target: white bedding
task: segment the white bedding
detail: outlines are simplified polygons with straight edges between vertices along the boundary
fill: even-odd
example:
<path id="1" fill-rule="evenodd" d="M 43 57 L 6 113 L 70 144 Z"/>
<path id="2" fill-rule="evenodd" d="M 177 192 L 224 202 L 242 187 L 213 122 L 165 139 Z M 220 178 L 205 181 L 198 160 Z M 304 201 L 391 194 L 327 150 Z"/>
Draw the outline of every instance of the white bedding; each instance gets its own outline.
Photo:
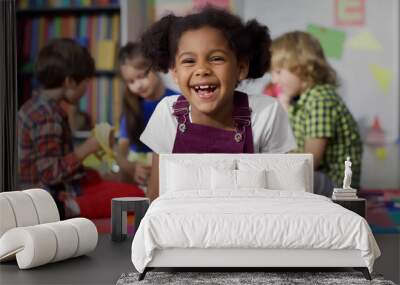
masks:
<path id="1" fill-rule="evenodd" d="M 200 197 L 198 191 L 191 191 L 166 193 L 154 201 L 149 208 L 136 233 L 132 246 L 132 261 L 136 269 L 141 273 L 152 258 L 155 249 L 175 248 L 270 248 L 279 249 L 283 248 L 296 249 L 360 249 L 360 253 L 371 273 L 374 261 L 381 254 L 366 220 L 354 213 L 334 203 L 325 197 L 309 193 L 296 191 L 283 191 L 259 189 L 243 189 L 239 191 L 220 191 L 208 194 L 203 191 Z"/>

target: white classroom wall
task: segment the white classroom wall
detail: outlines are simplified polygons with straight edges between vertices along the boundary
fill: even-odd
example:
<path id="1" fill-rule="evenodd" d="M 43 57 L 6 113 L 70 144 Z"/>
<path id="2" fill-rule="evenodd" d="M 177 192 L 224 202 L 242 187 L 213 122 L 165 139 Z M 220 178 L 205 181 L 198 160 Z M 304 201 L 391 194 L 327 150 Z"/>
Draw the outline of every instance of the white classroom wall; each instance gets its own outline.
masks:
<path id="1" fill-rule="evenodd" d="M 306 30 L 308 23 L 345 32 L 345 40 L 342 56 L 338 59 L 328 59 L 338 73 L 341 85 L 338 91 L 357 120 L 364 141 L 375 117 L 379 118 L 385 137 L 385 144 L 378 148 L 366 144 L 364 148 L 362 178 L 361 184 L 363 188 L 373 189 L 380 188 L 400 189 L 400 145 L 394 143 L 399 137 L 400 125 L 399 47 L 400 29 L 399 19 L 400 9 L 399 0 L 365 0 L 365 19 L 362 25 L 350 26 L 337 26 L 335 20 L 335 0 L 233 0 L 236 12 L 245 20 L 255 18 L 269 27 L 273 38 L 285 32 L 296 30 Z M 143 14 L 146 8 L 146 1 L 132 0 L 120 0 L 123 7 L 121 20 L 122 24 L 122 44 L 129 40 L 135 40 L 146 25 Z M 347 42 L 365 31 L 375 39 L 382 48 L 377 50 L 358 50 L 347 47 Z M 242 83 L 240 89 L 252 94 L 260 94 L 270 77 L 267 73 L 262 79 Z M 378 66 L 388 71 L 391 76 L 387 89 L 383 90 L 371 71 L 371 65 Z M 163 77 L 168 87 L 178 88 L 168 75 Z"/>
<path id="2" fill-rule="evenodd" d="M 363 138 L 365 141 L 375 117 L 379 118 L 385 137 L 385 145 L 376 148 L 365 143 L 364 148 L 362 178 L 361 184 L 363 188 L 373 189 L 378 188 L 400 188 L 400 145 L 394 142 L 399 138 L 400 122 L 399 51 L 400 30 L 399 25 L 399 15 L 400 9 L 398 0 L 365 0 L 365 19 L 362 25 L 336 25 L 336 12 L 335 8 L 336 0 L 252 0 L 244 2 L 242 15 L 245 20 L 255 18 L 262 23 L 268 26 L 274 38 L 286 32 L 296 30 L 306 30 L 309 24 L 345 32 L 345 38 L 342 55 L 340 59 L 329 58 L 330 63 L 338 73 L 341 85 L 338 91 L 357 120 Z M 349 42 L 362 33 L 367 33 L 375 39 L 381 49 L 356 49 L 348 47 Z M 391 76 L 387 91 L 383 90 L 370 70 L 372 65 L 387 69 Z"/>

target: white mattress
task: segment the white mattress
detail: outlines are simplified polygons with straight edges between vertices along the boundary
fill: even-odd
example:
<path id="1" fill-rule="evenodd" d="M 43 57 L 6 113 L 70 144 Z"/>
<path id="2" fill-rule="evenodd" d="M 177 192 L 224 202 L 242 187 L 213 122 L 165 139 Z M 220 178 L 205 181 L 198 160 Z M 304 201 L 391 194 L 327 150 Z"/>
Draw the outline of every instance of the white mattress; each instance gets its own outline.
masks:
<path id="1" fill-rule="evenodd" d="M 199 196 L 197 191 L 191 191 L 166 193 L 153 202 L 137 230 L 132 246 L 132 261 L 136 269 L 141 273 L 152 259 L 156 249 L 179 248 L 229 248 L 310 249 L 359 250 L 366 266 L 372 271 L 374 260 L 381 254 L 367 222 L 362 217 L 332 202 L 326 197 L 304 192 L 268 190 L 264 189 L 249 189 L 229 193 L 223 192 L 220 197 L 203 195 Z"/>

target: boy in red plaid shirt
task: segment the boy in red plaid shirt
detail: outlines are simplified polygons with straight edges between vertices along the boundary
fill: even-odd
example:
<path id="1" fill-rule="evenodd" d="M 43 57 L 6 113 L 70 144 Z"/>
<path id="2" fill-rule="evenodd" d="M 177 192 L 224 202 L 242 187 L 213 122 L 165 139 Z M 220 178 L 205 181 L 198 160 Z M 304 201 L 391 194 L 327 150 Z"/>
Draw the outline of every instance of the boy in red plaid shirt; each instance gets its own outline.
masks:
<path id="1" fill-rule="evenodd" d="M 19 180 L 21 188 L 41 187 L 49 190 L 57 202 L 61 215 L 66 217 L 79 216 L 90 218 L 110 217 L 110 198 L 128 196 L 144 196 L 144 192 L 135 185 L 125 184 L 104 180 L 96 171 L 88 171 L 82 167 L 82 162 L 87 156 L 100 150 L 100 146 L 97 140 L 93 137 L 88 138 L 84 143 L 77 147 L 73 148 L 73 140 L 66 112 L 60 106 L 63 101 L 76 105 L 85 93 L 89 80 L 93 77 L 95 69 L 94 61 L 86 49 L 70 39 L 57 39 L 52 41 L 40 51 L 36 65 L 36 75 L 41 87 L 21 108 L 18 113 L 18 146 L 19 168 Z"/>

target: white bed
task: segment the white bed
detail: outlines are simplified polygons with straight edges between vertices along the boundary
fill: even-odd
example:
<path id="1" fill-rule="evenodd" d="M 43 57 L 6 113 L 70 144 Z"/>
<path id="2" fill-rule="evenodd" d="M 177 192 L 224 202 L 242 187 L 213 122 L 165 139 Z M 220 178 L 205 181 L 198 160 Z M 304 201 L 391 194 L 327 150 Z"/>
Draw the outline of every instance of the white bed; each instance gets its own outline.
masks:
<path id="1" fill-rule="evenodd" d="M 151 205 L 137 231 L 132 246 L 132 261 L 137 270 L 142 273 L 140 279 L 144 278 L 146 271 L 156 267 L 282 267 L 354 267 L 362 270 L 366 278 L 370 278 L 374 260 L 381 254 L 367 222 L 360 216 L 332 202 L 328 198 L 312 194 L 312 155 L 302 154 L 283 155 L 279 154 L 160 154 L 160 196 Z"/>

